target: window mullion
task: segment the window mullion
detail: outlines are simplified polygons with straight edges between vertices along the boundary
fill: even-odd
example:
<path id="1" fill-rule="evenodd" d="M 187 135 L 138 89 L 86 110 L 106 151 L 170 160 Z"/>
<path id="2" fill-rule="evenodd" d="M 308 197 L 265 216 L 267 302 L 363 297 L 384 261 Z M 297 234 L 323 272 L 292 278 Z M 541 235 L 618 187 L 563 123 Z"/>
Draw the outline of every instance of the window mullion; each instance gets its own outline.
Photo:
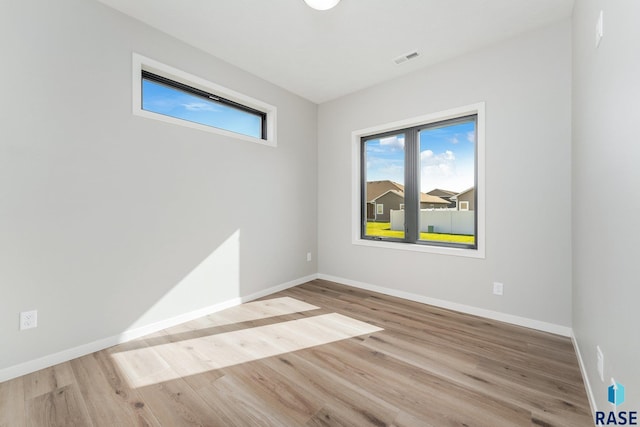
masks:
<path id="1" fill-rule="evenodd" d="M 418 132 L 417 128 L 407 129 L 405 136 L 405 241 L 415 243 L 419 237 L 419 213 L 420 209 L 419 196 L 419 149 Z"/>

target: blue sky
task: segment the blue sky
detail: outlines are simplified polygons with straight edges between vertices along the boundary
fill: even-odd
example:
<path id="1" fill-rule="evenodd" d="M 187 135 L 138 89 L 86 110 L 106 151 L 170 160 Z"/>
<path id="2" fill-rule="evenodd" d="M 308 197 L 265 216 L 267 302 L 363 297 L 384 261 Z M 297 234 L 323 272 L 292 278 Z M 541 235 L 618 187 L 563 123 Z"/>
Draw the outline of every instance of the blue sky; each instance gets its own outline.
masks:
<path id="1" fill-rule="evenodd" d="M 149 111 L 223 129 L 261 139 L 261 118 L 255 115 L 221 104 L 151 81 L 143 79 L 143 109 Z"/>
<path id="2" fill-rule="evenodd" d="M 421 192 L 428 192 L 435 188 L 459 192 L 466 190 L 474 185 L 475 131 L 475 122 L 465 122 L 444 127 L 424 130 L 420 132 L 420 148 Z M 366 145 L 366 176 L 368 181 L 389 180 L 404 184 L 404 133 L 394 136 L 368 141 Z"/>

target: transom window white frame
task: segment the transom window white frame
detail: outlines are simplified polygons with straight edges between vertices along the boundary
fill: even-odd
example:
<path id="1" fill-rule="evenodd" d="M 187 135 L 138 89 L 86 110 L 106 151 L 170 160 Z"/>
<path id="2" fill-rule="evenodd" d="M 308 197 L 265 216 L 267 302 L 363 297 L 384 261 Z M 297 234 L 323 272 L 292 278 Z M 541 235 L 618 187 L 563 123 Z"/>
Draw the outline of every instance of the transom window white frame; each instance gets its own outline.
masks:
<path id="1" fill-rule="evenodd" d="M 276 129 L 277 115 L 277 107 L 222 86 L 139 54 L 133 52 L 132 59 L 132 111 L 134 115 L 161 121 L 168 123 L 200 130 L 273 147 L 277 147 Z M 266 113 L 266 139 L 257 138 L 250 136 L 165 115 L 142 109 L 142 74 L 143 70 L 201 90 L 219 95 L 230 100 L 262 112 Z"/>
<path id="2" fill-rule="evenodd" d="M 352 132 L 352 214 L 352 244 L 366 246 L 382 248 L 477 258 L 485 258 L 485 243 L 486 239 L 485 226 L 485 102 L 477 103 L 407 119 L 358 130 Z M 386 132 L 452 119 L 477 114 L 477 127 L 476 148 L 477 164 L 476 168 L 477 178 L 476 195 L 477 199 L 477 228 L 476 232 L 477 248 L 473 249 L 439 246 L 422 245 L 402 242 L 394 242 L 365 239 L 361 238 L 361 161 L 361 138 Z"/>

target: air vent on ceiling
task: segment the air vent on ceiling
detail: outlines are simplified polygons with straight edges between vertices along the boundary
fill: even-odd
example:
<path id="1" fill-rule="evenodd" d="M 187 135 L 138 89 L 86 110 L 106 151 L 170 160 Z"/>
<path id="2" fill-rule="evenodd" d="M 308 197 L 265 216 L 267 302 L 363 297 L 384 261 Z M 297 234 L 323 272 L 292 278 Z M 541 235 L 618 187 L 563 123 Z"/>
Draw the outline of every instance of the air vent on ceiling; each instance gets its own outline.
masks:
<path id="1" fill-rule="evenodd" d="M 419 56 L 419 54 L 416 50 L 411 52 L 407 53 L 394 58 L 394 62 L 399 65 L 410 60 L 415 58 Z"/>

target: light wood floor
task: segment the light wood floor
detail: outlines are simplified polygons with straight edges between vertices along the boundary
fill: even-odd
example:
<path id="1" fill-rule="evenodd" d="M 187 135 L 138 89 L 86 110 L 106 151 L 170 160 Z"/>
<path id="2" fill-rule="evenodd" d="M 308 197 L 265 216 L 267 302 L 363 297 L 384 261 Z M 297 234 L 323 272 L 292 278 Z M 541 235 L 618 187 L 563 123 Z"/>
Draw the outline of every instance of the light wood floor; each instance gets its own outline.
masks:
<path id="1" fill-rule="evenodd" d="M 0 384 L 0 426 L 368 426 L 593 426 L 593 422 L 575 354 L 569 339 L 348 287 L 318 279 L 289 290 L 130 342 Z"/>

